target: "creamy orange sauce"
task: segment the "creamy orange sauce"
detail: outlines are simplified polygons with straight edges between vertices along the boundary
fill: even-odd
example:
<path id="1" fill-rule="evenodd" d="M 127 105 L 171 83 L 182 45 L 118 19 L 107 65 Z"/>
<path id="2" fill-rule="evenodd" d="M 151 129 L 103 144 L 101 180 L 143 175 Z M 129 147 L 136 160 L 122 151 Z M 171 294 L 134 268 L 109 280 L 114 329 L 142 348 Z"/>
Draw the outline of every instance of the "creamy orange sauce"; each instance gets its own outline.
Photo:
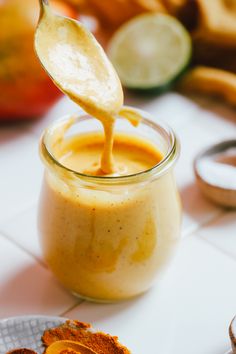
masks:
<path id="1" fill-rule="evenodd" d="M 180 207 L 177 192 L 172 173 L 168 173 L 144 186 L 138 184 L 96 187 L 90 187 L 67 179 L 49 172 L 46 174 L 41 197 L 39 221 L 43 253 L 46 261 L 62 284 L 74 293 L 86 298 L 90 298 L 102 301 L 114 301 L 131 297 L 148 289 L 157 273 L 161 273 L 175 249 L 179 238 L 180 216 Z M 55 145 L 53 151 L 56 158 L 62 164 L 80 173 L 98 174 L 100 154 L 103 146 L 103 135 L 99 133 L 92 133 L 77 136 L 63 140 L 59 146 Z M 136 136 L 124 134 L 115 134 L 113 151 L 115 163 L 119 170 L 118 175 L 127 175 L 150 169 L 162 159 L 162 153 L 151 143 Z"/>
<path id="2" fill-rule="evenodd" d="M 148 170 L 161 161 L 162 155 L 152 144 L 136 136 L 124 134 L 116 134 L 114 138 L 113 151 L 113 156 L 115 168 L 111 175 L 129 175 Z M 104 136 L 99 133 L 90 133 L 88 134 L 78 135 L 73 138 L 65 140 L 63 142 L 60 146 L 60 153 L 57 153 L 57 159 L 65 166 L 73 170 L 84 174 L 93 175 L 102 175 L 103 173 L 100 167 L 100 157 L 102 153 L 104 144 Z"/>

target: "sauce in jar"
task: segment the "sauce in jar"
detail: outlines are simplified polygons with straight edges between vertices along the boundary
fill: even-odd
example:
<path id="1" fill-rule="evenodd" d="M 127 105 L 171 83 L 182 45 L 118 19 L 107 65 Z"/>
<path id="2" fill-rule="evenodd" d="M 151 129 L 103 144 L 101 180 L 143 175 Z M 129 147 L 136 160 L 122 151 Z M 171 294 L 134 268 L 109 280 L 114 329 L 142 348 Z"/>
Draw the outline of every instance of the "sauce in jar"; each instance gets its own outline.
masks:
<path id="1" fill-rule="evenodd" d="M 178 155 L 178 143 L 172 131 L 146 119 L 145 113 L 129 107 L 123 107 L 123 93 L 118 76 L 102 49 L 90 33 L 79 23 L 53 14 L 47 4 L 42 5 L 42 11 L 35 38 L 35 47 L 41 62 L 60 89 L 76 102 L 91 116 L 102 123 L 100 128 L 93 128 L 94 119 L 88 116 L 77 119 L 66 119 L 54 124 L 46 130 L 41 141 L 41 156 L 46 166 L 46 170 L 39 210 L 39 228 L 44 256 L 49 266 L 63 285 L 75 294 L 86 299 L 101 301 L 114 301 L 129 298 L 146 291 L 151 285 L 156 275 L 162 273 L 176 247 L 180 229 L 180 204 L 172 172 L 173 164 Z M 66 137 L 66 132 L 77 122 L 80 130 L 70 138 Z"/>
<path id="2" fill-rule="evenodd" d="M 114 301 L 129 298 L 146 291 L 152 284 L 156 276 L 162 274 L 178 244 L 180 232 L 180 203 L 172 171 L 173 163 L 178 155 L 178 145 L 174 137 L 158 127 L 158 131 L 148 125 L 149 121 L 142 119 L 138 127 L 128 134 L 125 127 L 115 134 L 113 152 L 115 164 L 119 170 L 118 174 L 106 176 L 97 175 L 100 154 L 103 147 L 104 136 L 101 131 L 94 131 L 91 124 L 92 118 L 82 117 L 75 124 L 81 133 L 76 133 L 72 136 L 59 141 L 51 139 L 69 122 L 66 118 L 60 125 L 54 124 L 44 135 L 41 144 L 42 157 L 47 166 L 39 210 L 39 226 L 44 257 L 56 276 L 65 287 L 81 297 L 98 301 Z M 128 123 L 120 118 L 119 123 L 121 127 Z M 149 138 L 143 136 L 144 127 Z"/>

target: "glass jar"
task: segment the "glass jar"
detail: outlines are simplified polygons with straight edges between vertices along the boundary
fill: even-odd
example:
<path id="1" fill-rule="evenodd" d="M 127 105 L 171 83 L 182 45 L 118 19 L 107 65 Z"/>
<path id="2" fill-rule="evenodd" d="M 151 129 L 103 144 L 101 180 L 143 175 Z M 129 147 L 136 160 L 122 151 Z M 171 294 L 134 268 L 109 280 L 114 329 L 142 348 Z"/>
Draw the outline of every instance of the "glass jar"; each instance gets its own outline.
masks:
<path id="1" fill-rule="evenodd" d="M 148 170 L 128 176 L 102 177 L 85 175 L 72 170 L 66 167 L 59 162 L 54 153 L 56 137 L 68 129 L 67 134 L 71 136 L 80 133 L 102 130 L 100 123 L 95 119 L 83 113 L 71 122 L 69 116 L 55 122 L 44 132 L 40 144 L 41 158 L 45 165 L 45 173 L 39 205 L 39 231 L 43 255 L 49 267 L 61 283 L 74 294 L 85 299 L 103 302 L 110 302 L 130 298 L 146 291 L 153 283 L 156 278 L 161 275 L 168 264 L 177 246 L 180 236 L 181 212 L 180 202 L 173 173 L 173 168 L 179 154 L 179 144 L 172 130 L 161 122 L 155 123 L 147 113 L 137 110 L 141 114 L 142 119 L 138 127 L 134 127 L 127 121 L 121 118 L 117 119 L 115 131 L 128 133 L 151 141 L 164 156 L 162 161 Z"/>

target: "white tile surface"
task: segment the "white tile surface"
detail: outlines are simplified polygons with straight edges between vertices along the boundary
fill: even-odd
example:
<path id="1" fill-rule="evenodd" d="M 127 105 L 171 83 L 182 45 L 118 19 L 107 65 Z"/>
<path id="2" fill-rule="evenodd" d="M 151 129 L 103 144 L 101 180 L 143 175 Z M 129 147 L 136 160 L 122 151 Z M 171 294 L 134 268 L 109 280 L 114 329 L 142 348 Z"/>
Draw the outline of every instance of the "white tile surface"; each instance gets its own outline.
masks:
<path id="1" fill-rule="evenodd" d="M 171 277 L 169 271 L 163 280 L 144 295 L 132 300 L 115 304 L 95 304 L 84 302 L 72 310 L 65 314 L 66 317 L 92 323 L 94 328 L 119 337 L 120 342 L 127 346 L 133 354 L 156 353 L 167 354 L 166 347 L 169 341 L 169 330 L 175 303 L 173 296 Z"/>
<path id="2" fill-rule="evenodd" d="M 234 124 L 235 124 L 235 111 L 234 107 L 220 100 L 213 98 L 214 97 L 211 98 L 208 96 L 197 94 L 188 94 L 188 99 L 195 102 L 201 111 L 203 111 L 210 115 L 213 114 L 221 119 L 223 119 Z"/>
<path id="3" fill-rule="evenodd" d="M 153 99 L 153 97 L 142 97 L 129 95 L 126 99 L 126 104 L 138 107 L 148 112 L 153 115 L 154 121 L 158 122 L 158 118 L 170 125 L 174 129 L 178 127 L 182 127 L 190 122 L 198 116 L 199 112 L 198 105 L 191 100 L 177 93 L 172 92 L 164 94 L 157 98 Z"/>
<path id="4" fill-rule="evenodd" d="M 37 205 L 33 205 L 25 211 L 18 213 L 14 218 L 8 220 L 0 226 L 0 230 L 4 235 L 12 240 L 16 244 L 20 247 L 25 250 L 32 255 L 42 263 L 43 262 L 39 240 L 37 229 Z"/>
<path id="5" fill-rule="evenodd" d="M 3 220 L 13 217 L 16 213 L 37 201 L 39 192 L 42 175 L 42 166 L 39 160 L 38 153 L 38 141 L 32 136 L 22 129 L 0 128 L 0 164 L 1 168 L 0 179 L 0 225 Z"/>
<path id="6" fill-rule="evenodd" d="M 135 354 L 152 353 L 171 354 L 175 353 L 184 354 L 209 354 L 224 353 L 229 346 L 229 342 L 227 329 L 235 311 L 236 286 L 230 277 L 225 275 L 236 271 L 236 262 L 220 253 L 212 247 L 192 236 L 183 240 L 177 256 L 171 268 L 162 283 L 143 296 L 135 300 L 118 304 L 101 305 L 84 303 L 67 313 L 67 317 L 92 322 L 96 328 L 119 336 L 121 342 L 127 345 Z"/>
<path id="7" fill-rule="evenodd" d="M 176 129 L 181 143 L 181 152 L 179 161 L 177 163 L 175 172 L 182 199 L 184 212 L 183 225 L 183 234 L 185 235 L 198 229 L 199 225 L 203 225 L 221 213 L 220 209 L 204 198 L 195 183 L 195 179 L 193 167 L 193 162 L 196 156 L 203 150 L 211 145 L 223 140 L 233 138 L 235 137 L 236 129 L 236 125 L 229 121 L 215 114 L 199 109 L 198 113 L 190 123 Z"/>
<path id="8" fill-rule="evenodd" d="M 236 259 L 236 212 L 228 212 L 214 222 L 199 230 L 196 236 L 203 239 L 207 241 L 235 259 Z"/>
<path id="9" fill-rule="evenodd" d="M 173 291 L 175 299 L 175 306 L 171 331 L 169 338 L 171 345 L 168 354 L 176 353 L 187 354 L 216 354 L 224 353 L 230 346 L 228 335 L 228 327 L 230 322 L 236 311 L 236 287 L 234 282 L 232 276 L 236 271 L 236 261 L 228 257 L 206 243 L 194 236 L 185 239 L 182 244 L 176 265 L 176 275 L 173 280 Z"/>
<path id="10" fill-rule="evenodd" d="M 40 265 L 31 257 L 14 245 L 0 234 L 0 318 L 25 314 L 50 314 L 55 315 L 63 312 L 78 301 L 60 286 L 55 280 L 49 271 Z"/>
<path id="11" fill-rule="evenodd" d="M 81 110 L 75 103 L 70 100 L 65 96 L 62 96 L 54 106 L 50 109 L 46 115 L 39 120 L 35 122 L 30 126 L 30 130 L 38 137 L 42 134 L 43 131 L 51 122 L 64 116 L 64 115 L 71 114 L 78 112 L 82 111 Z"/>
<path id="12" fill-rule="evenodd" d="M 180 158 L 177 164 L 176 171 L 177 181 L 180 188 L 184 187 L 194 181 L 193 165 L 193 161 L 197 155 L 206 148 L 213 144 L 217 143 L 225 139 L 235 138 L 236 132 L 236 125 L 212 113 L 208 113 L 205 111 L 200 111 L 199 109 L 198 115 L 188 124 L 184 127 L 178 127 L 176 130 L 180 140 L 181 146 L 181 153 Z"/>
<path id="13" fill-rule="evenodd" d="M 127 95 L 126 103 L 144 109 L 153 114 L 156 121 L 160 118 L 170 124 L 178 134 L 182 147 L 181 157 L 176 168 L 177 180 L 184 206 L 183 235 L 190 235 L 182 241 L 177 257 L 164 279 L 148 293 L 132 301 L 107 305 L 83 303 L 70 311 L 71 306 L 77 305 L 77 300 L 60 287 L 51 274 L 42 264 L 36 229 L 36 205 L 40 187 L 43 167 L 38 157 L 38 137 L 49 122 L 65 114 L 75 112 L 79 109 L 65 97 L 59 101 L 44 118 L 27 126 L 0 128 L 0 162 L 1 166 L 0 181 L 0 317 L 21 314 L 37 313 L 50 315 L 66 313 L 69 317 L 91 322 L 97 328 L 118 336 L 122 342 L 132 349 L 134 354 L 148 353 L 159 354 L 222 354 L 228 350 L 229 342 L 227 330 L 230 321 L 236 313 L 236 288 L 234 280 L 236 269 L 236 212 L 226 213 L 203 198 L 195 184 L 192 166 L 193 160 L 197 153 L 211 144 L 236 135 L 236 112 L 213 101 L 187 98 L 172 92 L 155 98 Z"/>
<path id="14" fill-rule="evenodd" d="M 182 232 L 183 236 L 188 235 L 196 231 L 202 226 L 221 215 L 223 211 L 219 208 L 207 200 L 203 196 L 198 188 L 195 183 L 190 184 L 186 186 L 180 190 L 180 193 L 182 201 L 183 209 L 183 217 Z"/>

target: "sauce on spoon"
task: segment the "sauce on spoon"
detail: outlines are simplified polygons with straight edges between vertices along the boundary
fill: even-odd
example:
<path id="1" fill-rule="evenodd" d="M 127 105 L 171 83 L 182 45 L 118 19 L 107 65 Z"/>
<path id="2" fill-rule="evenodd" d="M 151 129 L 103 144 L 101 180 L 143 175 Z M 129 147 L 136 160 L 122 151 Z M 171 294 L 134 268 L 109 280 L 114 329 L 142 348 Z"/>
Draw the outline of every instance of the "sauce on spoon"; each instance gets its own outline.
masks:
<path id="1" fill-rule="evenodd" d="M 114 69 L 103 50 L 91 33 L 81 24 L 77 21 L 54 14 L 47 3 L 41 0 L 41 12 L 40 19 L 35 36 L 35 48 L 38 56 L 43 66 L 57 86 L 67 95 L 84 109 L 88 113 L 101 121 L 103 125 L 105 134 L 104 147 L 101 159 L 100 174 L 111 174 L 115 172 L 115 168 L 112 154 L 115 116 L 119 114 L 130 120 L 132 124 L 137 125 L 140 116 L 131 109 L 121 108 L 123 104 L 123 93 L 120 81 Z"/>

